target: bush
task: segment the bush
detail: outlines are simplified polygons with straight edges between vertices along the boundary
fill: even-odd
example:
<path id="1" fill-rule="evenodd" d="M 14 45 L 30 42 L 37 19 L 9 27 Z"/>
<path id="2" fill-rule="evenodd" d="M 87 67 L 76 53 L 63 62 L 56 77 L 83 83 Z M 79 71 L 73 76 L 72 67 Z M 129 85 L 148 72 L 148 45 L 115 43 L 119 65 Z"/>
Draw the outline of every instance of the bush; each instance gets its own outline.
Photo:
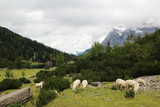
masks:
<path id="1" fill-rule="evenodd" d="M 36 104 L 37 107 L 41 107 L 45 105 L 56 97 L 56 94 L 54 90 L 46 90 L 42 89 L 41 88 L 40 93 L 38 97 L 38 100 Z"/>
<path id="2" fill-rule="evenodd" d="M 141 61 L 139 62 L 132 67 L 131 69 L 132 75 L 133 77 L 137 77 L 145 75 L 155 75 L 159 74 L 160 67 L 160 63 L 158 62 L 145 61 Z"/>
<path id="3" fill-rule="evenodd" d="M 133 79 L 133 77 L 125 76 L 124 80 Z"/>
<path id="4" fill-rule="evenodd" d="M 132 89 L 133 90 L 126 91 L 125 94 L 125 98 L 134 98 L 135 94 L 134 90 Z"/>
<path id="5" fill-rule="evenodd" d="M 74 93 L 78 94 L 84 91 L 82 90 L 84 89 L 76 89 Z"/>
<path id="6" fill-rule="evenodd" d="M 34 82 L 37 83 L 41 82 L 43 80 L 39 79 L 34 79 Z"/>
<path id="7" fill-rule="evenodd" d="M 34 80 L 35 84 L 36 83 L 43 81 L 47 78 L 49 77 L 53 77 L 54 73 L 53 71 L 42 70 L 37 73 L 36 74 L 37 79 Z"/>
<path id="8" fill-rule="evenodd" d="M 66 72 L 65 71 L 65 66 L 62 66 L 58 68 L 54 71 L 53 72 L 55 76 L 59 76 L 60 77 L 65 76 Z"/>
<path id="9" fill-rule="evenodd" d="M 8 69 L 6 70 L 5 71 L 5 76 L 6 78 L 10 78 L 11 76 L 12 75 L 10 70 Z"/>
<path id="10" fill-rule="evenodd" d="M 18 79 L 5 79 L 1 82 L 0 83 L 0 92 L 8 89 L 17 89 L 22 86 L 22 84 L 20 80 Z"/>
<path id="11" fill-rule="evenodd" d="M 112 85 L 111 89 L 113 90 L 117 90 L 117 86 L 116 85 Z"/>
<path id="12" fill-rule="evenodd" d="M 66 89 L 70 87 L 70 83 L 68 79 L 64 79 L 59 77 L 51 77 L 47 79 L 46 80 L 43 88 L 47 90 L 52 90 L 56 89 L 60 91 L 64 91 L 62 90 Z"/>
<path id="13" fill-rule="evenodd" d="M 32 82 L 24 77 L 18 79 L 22 82 L 21 83 L 25 84 L 30 83 Z"/>

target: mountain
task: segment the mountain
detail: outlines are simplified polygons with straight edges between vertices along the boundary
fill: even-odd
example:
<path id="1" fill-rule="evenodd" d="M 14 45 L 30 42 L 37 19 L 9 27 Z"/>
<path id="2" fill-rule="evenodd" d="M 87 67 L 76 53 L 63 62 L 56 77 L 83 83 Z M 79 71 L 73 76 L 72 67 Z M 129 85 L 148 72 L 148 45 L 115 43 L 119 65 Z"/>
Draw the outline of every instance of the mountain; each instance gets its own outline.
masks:
<path id="1" fill-rule="evenodd" d="M 104 47 L 105 46 L 106 47 L 109 41 L 111 47 L 112 47 L 117 44 L 120 46 L 122 46 L 126 40 L 128 36 L 130 36 L 132 34 L 134 36 L 140 35 L 143 36 L 147 33 L 149 34 L 154 32 L 155 31 L 157 27 L 145 27 L 133 29 L 127 29 L 123 26 L 116 26 L 106 37 L 102 43 Z M 159 26 L 158 28 L 160 28 Z"/>
<path id="2" fill-rule="evenodd" d="M 80 55 L 84 55 L 84 54 L 89 52 L 90 50 L 91 49 L 86 49 L 86 50 L 80 53 Z"/>
<path id="3" fill-rule="evenodd" d="M 55 59 L 57 55 L 62 53 L 63 54 L 65 58 L 65 62 L 76 59 L 76 57 L 77 56 L 71 55 L 67 53 L 62 52 L 56 49 L 54 49 L 36 41 L 31 40 L 31 39 L 20 36 L 20 35 L 13 32 L 6 28 L 2 27 L 0 27 L 0 68 L 9 67 L 11 67 L 10 66 L 14 68 L 17 64 L 21 65 L 20 61 L 24 63 L 30 61 L 32 62 L 36 62 L 45 63 L 49 61 L 51 61 L 55 66 Z M 26 64 L 22 64 L 24 65 Z"/>

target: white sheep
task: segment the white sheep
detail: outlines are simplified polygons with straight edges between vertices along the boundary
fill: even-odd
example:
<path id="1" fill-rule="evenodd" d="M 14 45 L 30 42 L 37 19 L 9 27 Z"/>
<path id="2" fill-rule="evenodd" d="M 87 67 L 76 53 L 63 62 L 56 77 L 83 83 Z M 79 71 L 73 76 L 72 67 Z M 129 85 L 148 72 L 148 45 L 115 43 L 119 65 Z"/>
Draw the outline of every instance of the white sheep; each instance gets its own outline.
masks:
<path id="1" fill-rule="evenodd" d="M 146 85 L 146 84 L 144 80 L 139 78 L 140 79 L 136 79 L 137 82 L 144 85 L 145 87 Z"/>
<path id="2" fill-rule="evenodd" d="M 82 83 L 83 89 L 87 89 L 86 88 L 88 85 L 88 81 L 87 80 L 83 80 Z"/>
<path id="3" fill-rule="evenodd" d="M 73 84 L 72 90 L 75 91 L 76 89 L 76 87 L 80 86 L 81 81 L 78 79 L 74 81 Z"/>
<path id="4" fill-rule="evenodd" d="M 60 95 L 57 90 L 55 90 L 55 94 L 58 96 L 60 96 Z"/>
<path id="5" fill-rule="evenodd" d="M 42 88 L 44 83 L 44 81 L 39 82 L 41 83 L 37 83 L 35 84 L 36 88 Z"/>
<path id="6" fill-rule="evenodd" d="M 125 81 L 121 79 L 117 79 L 116 82 L 116 84 L 117 88 L 121 90 L 121 89 L 125 89 L 126 88 Z"/>
<path id="7" fill-rule="evenodd" d="M 137 81 L 131 80 L 126 80 L 125 85 L 126 83 L 126 87 L 127 91 L 129 88 L 133 88 L 136 95 L 137 93 L 138 95 L 139 83 Z"/>

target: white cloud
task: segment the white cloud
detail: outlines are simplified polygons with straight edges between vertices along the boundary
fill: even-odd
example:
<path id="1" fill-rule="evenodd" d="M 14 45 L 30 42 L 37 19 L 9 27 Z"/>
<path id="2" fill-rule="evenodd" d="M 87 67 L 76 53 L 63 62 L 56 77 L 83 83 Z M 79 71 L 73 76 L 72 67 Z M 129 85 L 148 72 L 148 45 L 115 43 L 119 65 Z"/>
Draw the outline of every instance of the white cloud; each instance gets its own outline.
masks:
<path id="1" fill-rule="evenodd" d="M 76 53 L 76 51 L 83 51 L 88 48 L 90 48 L 93 42 L 97 41 L 102 42 L 107 35 L 110 30 L 116 25 L 124 25 L 127 27 L 135 27 L 145 25 L 145 24 L 150 25 L 160 25 L 160 14 L 158 14 L 158 10 L 160 10 L 159 6 L 160 2 L 159 0 L 51 0 L 11 0 L 0 0 L 0 25 L 8 28 L 24 36 L 38 41 L 54 48 L 56 48 L 69 53 Z"/>

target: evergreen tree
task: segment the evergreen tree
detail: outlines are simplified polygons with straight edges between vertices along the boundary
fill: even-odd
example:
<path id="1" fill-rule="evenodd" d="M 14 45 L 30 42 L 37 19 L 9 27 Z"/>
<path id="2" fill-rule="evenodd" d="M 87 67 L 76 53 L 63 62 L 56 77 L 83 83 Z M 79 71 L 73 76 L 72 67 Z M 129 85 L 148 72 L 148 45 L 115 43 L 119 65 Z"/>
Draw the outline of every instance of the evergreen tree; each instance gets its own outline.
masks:
<path id="1" fill-rule="evenodd" d="M 62 66 L 64 63 L 64 57 L 62 53 L 60 55 L 59 53 L 56 57 L 56 63 L 57 67 Z"/>

